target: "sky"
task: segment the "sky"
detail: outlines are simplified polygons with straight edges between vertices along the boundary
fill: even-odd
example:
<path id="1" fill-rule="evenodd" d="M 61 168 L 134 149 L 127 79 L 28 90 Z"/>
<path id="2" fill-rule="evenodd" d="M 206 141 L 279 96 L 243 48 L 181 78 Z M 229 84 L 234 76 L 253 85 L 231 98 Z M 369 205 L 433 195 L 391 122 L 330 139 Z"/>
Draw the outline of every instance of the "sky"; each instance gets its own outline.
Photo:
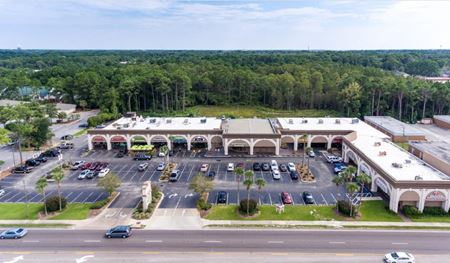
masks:
<path id="1" fill-rule="evenodd" d="M 0 0 L 0 49 L 12 49 L 20 47 L 24 49 L 166 49 L 219 50 L 308 50 L 418 49 L 450 49 L 450 1 L 393 1 L 373 0 L 357 1 L 353 0 L 315 1 L 273 0 L 249 1 L 233 1 L 219 0 L 215 1 L 135 0 Z"/>

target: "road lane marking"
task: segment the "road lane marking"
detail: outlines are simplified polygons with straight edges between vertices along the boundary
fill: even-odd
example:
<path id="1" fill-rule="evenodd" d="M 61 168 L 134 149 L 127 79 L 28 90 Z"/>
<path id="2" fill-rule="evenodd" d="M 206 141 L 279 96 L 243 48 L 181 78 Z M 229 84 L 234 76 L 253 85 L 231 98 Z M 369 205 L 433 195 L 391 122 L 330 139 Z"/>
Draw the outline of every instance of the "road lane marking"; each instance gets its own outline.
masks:
<path id="1" fill-rule="evenodd" d="M 144 242 L 149 243 L 161 243 L 164 241 L 160 240 L 147 240 Z"/>
<path id="2" fill-rule="evenodd" d="M 347 242 L 337 241 L 332 241 L 327 243 L 331 244 L 344 244 Z"/>
<path id="3" fill-rule="evenodd" d="M 85 240 L 82 242 L 89 243 L 98 243 L 101 241 L 99 240 Z"/>
<path id="4" fill-rule="evenodd" d="M 276 256 L 286 256 L 290 254 L 286 253 L 271 253 L 271 255 Z"/>
<path id="5" fill-rule="evenodd" d="M 37 240 L 24 240 L 21 242 L 26 243 L 38 243 L 41 241 Z"/>
<path id="6" fill-rule="evenodd" d="M 284 241 L 267 241 L 267 243 L 272 244 L 284 244 Z"/>
<path id="7" fill-rule="evenodd" d="M 396 242 L 390 244 L 395 245 L 408 245 L 408 243 L 400 243 L 402 242 L 394 243 Z"/>
<path id="8" fill-rule="evenodd" d="M 334 255 L 338 256 L 354 256 L 354 254 L 350 253 L 338 253 Z"/>
<path id="9" fill-rule="evenodd" d="M 222 241 L 214 240 L 207 240 L 202 242 L 206 243 L 222 243 Z"/>

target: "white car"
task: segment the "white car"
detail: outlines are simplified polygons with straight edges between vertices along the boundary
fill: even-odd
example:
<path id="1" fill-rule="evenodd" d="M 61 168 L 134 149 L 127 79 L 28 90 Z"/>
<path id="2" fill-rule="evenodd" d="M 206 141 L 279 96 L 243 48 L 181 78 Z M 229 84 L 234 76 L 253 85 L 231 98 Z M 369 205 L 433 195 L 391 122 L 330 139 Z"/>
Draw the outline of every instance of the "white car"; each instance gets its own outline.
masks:
<path id="1" fill-rule="evenodd" d="M 207 172 L 209 167 L 209 164 L 202 164 L 201 168 L 200 169 L 201 172 Z"/>
<path id="2" fill-rule="evenodd" d="M 77 170 L 86 163 L 84 162 L 86 161 L 77 161 L 73 163 L 70 169 L 73 170 Z"/>
<path id="3" fill-rule="evenodd" d="M 78 176 L 78 179 L 81 180 L 85 179 L 88 175 L 89 174 L 94 173 L 90 170 L 86 169 L 87 170 L 83 170 Z"/>
<path id="4" fill-rule="evenodd" d="M 164 157 L 167 155 L 163 152 L 159 152 L 158 155 L 158 157 Z"/>
<path id="5" fill-rule="evenodd" d="M 327 157 L 326 155 L 326 160 L 330 163 L 341 162 L 344 160 L 340 157 L 332 155 L 328 155 Z"/>
<path id="6" fill-rule="evenodd" d="M 101 172 L 98 173 L 98 177 L 105 177 L 110 171 L 110 169 L 109 168 L 105 168 L 99 171 Z"/>
<path id="7" fill-rule="evenodd" d="M 315 154 L 314 151 L 310 150 L 312 151 L 310 151 L 307 153 L 309 157 L 313 158 L 314 156 L 315 158 Z"/>
<path id="8" fill-rule="evenodd" d="M 159 163 L 156 170 L 159 171 L 163 171 L 165 168 L 165 163 Z"/>
<path id="9" fill-rule="evenodd" d="M 234 171 L 234 164 L 232 163 L 228 163 L 227 170 L 227 171 L 231 172 Z"/>
<path id="10" fill-rule="evenodd" d="M 289 164 L 288 162 L 288 170 L 291 172 L 296 171 L 296 168 L 294 163 L 290 162 Z"/>
<path id="11" fill-rule="evenodd" d="M 271 170 L 273 171 L 274 170 L 278 170 L 278 165 L 276 161 L 277 160 L 272 160 L 271 163 Z"/>
<path id="12" fill-rule="evenodd" d="M 4 189 L 0 189 L 0 197 L 4 195 L 5 195 L 6 191 Z"/>
<path id="13" fill-rule="evenodd" d="M 281 175 L 278 169 L 274 170 L 272 170 L 272 176 L 274 180 L 279 180 L 281 179 Z"/>
<path id="14" fill-rule="evenodd" d="M 415 261 L 414 256 L 409 253 L 405 252 L 392 252 L 387 254 L 386 254 L 383 260 L 387 263 L 415 263 Z"/>

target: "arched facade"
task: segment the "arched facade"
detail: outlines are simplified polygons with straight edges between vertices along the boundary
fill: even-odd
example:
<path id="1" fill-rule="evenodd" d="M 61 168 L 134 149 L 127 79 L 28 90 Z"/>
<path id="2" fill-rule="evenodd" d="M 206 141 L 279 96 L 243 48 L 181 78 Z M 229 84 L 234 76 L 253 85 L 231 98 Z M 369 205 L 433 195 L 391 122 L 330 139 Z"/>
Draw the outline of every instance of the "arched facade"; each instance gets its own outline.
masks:
<path id="1" fill-rule="evenodd" d="M 258 139 L 253 141 L 252 150 L 251 152 L 254 154 L 256 148 L 257 152 L 258 153 L 268 153 L 277 155 L 277 153 L 279 150 L 279 146 L 275 140 L 271 139 Z"/>

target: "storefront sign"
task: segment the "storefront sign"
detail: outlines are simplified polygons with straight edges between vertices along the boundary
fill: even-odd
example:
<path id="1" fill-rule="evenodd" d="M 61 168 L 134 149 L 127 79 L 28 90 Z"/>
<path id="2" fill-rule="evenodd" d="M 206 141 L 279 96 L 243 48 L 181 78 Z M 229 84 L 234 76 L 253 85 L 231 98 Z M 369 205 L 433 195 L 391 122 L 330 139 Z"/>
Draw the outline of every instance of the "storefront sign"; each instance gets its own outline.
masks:
<path id="1" fill-rule="evenodd" d="M 376 185 L 382 189 L 385 193 L 389 193 L 388 186 L 386 182 L 380 178 L 377 178 L 375 181 Z"/>
<path id="2" fill-rule="evenodd" d="M 445 201 L 446 199 L 445 195 L 442 192 L 438 191 L 434 191 L 430 193 L 429 193 L 426 198 L 426 201 Z"/>

